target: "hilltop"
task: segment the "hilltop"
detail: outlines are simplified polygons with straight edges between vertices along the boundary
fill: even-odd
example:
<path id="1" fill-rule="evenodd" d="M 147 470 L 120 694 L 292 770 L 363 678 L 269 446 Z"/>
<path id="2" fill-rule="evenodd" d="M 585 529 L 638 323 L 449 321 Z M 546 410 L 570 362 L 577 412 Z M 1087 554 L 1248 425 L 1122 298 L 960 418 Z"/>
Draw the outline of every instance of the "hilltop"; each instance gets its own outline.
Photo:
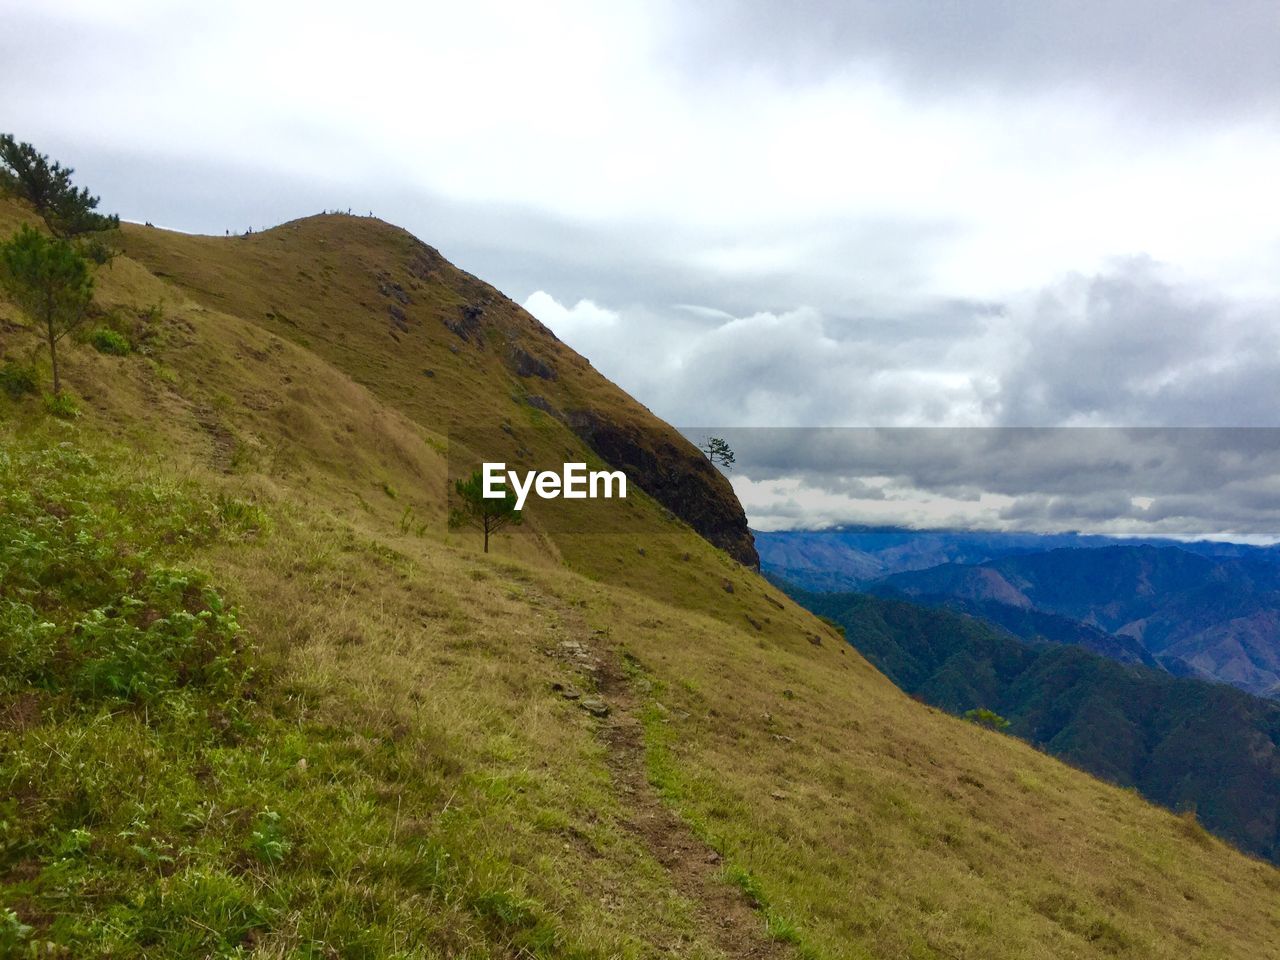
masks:
<path id="1" fill-rule="evenodd" d="M 821 622 L 760 577 L 743 514 L 727 482 L 683 439 L 506 298 L 403 231 L 373 219 L 320 215 L 246 237 L 195 237 L 129 224 L 120 229 L 122 255 L 98 273 L 95 323 L 129 341 L 123 356 L 68 341 L 64 374 L 79 416 L 54 418 L 26 388 L 0 394 L 0 581 L 5 597 L 0 772 L 5 780 L 0 949 L 19 955 L 50 941 L 74 956 L 1060 958 L 1065 957 L 1280 957 L 1280 873 L 1175 816 L 1029 747 L 911 700 Z M 476 538 L 443 525 L 453 443 L 491 427 L 534 456 L 583 458 L 626 468 L 643 491 L 602 531 L 568 528 L 535 515 L 483 555 Z M 1 362 L 11 372 L 40 356 L 37 334 L 0 304 Z M 35 218 L 21 206 L 0 200 L 0 236 Z"/>

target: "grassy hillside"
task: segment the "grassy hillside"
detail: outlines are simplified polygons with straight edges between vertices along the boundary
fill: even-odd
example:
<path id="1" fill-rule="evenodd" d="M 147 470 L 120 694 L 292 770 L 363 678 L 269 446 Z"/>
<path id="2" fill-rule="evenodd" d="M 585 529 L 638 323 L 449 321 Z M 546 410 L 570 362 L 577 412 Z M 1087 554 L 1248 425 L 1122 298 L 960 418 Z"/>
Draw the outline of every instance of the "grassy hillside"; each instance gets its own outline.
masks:
<path id="1" fill-rule="evenodd" d="M 986 708 L 1010 720 L 1010 732 L 1114 783 L 1134 788 L 1173 810 L 1193 810 L 1207 828 L 1272 861 L 1280 860 L 1280 704 L 1216 683 L 1120 664 L 1074 645 L 1027 644 L 975 617 L 862 594 L 796 594 L 809 608 L 842 624 L 851 643 L 906 692 L 956 714 Z"/>
<path id="2" fill-rule="evenodd" d="M 744 516 L 726 480 L 685 439 L 604 378 L 535 319 L 495 289 L 449 264 L 439 253 L 403 231 L 370 218 L 328 215 L 293 222 L 260 234 L 227 238 L 192 237 L 127 226 L 123 233 L 125 250 L 208 309 L 229 312 L 310 350 L 370 390 L 379 399 L 448 439 L 492 437 L 504 426 L 521 432 L 523 444 L 535 454 L 562 443 L 578 449 L 584 440 L 615 466 L 624 467 L 639 485 L 718 546 L 749 566 L 759 563 Z"/>
<path id="3" fill-rule="evenodd" d="M 623 451 L 662 451 L 671 433 L 505 301 L 464 338 L 431 311 L 476 282 L 437 263 L 419 290 L 396 279 L 417 246 L 402 232 L 374 221 L 325 216 L 247 238 L 192 238 L 136 227 L 124 231 L 125 255 L 99 274 L 99 324 L 124 334 L 135 348 L 124 357 L 69 343 L 64 371 L 80 416 L 51 417 L 38 394 L 0 392 L 0 623 L 0 776 L 7 788 L 0 815 L 0 951 L 79 956 L 434 957 L 1280 957 L 1280 874 L 1182 820 L 1003 736 L 909 700 L 826 626 L 646 497 L 635 499 L 622 533 L 567 532 L 535 518 L 483 556 L 477 539 L 442 526 L 449 426 L 484 410 L 548 452 L 586 453 L 578 437 L 639 438 Z M 10 310 L 0 316 L 7 383 L 39 352 L 36 336 Z M 385 273 L 413 298 L 402 334 L 375 279 Z M 532 374 L 500 330 L 522 322 L 520 349 L 558 370 L 555 380 Z M 532 389 L 578 429 L 540 431 Z M 652 463 L 678 493 L 696 458 Z M 0 202 L 0 233 L 26 215 Z M 681 506 L 713 538 L 717 520 Z"/>

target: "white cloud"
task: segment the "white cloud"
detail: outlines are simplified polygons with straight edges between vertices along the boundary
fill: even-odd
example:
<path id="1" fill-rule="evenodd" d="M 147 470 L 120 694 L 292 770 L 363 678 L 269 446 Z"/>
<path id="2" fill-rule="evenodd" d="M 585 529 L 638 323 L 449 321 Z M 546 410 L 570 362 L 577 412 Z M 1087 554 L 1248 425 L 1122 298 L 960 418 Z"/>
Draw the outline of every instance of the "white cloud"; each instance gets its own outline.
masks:
<path id="1" fill-rule="evenodd" d="M 6 8 L 0 84 L 6 91 L 6 122 L 35 141 L 73 142 L 79 151 L 133 149 L 165 160 L 160 176 L 176 176 L 192 158 L 278 171 L 332 187 L 331 195 L 373 183 L 470 204 L 511 204 L 611 231 L 654 224 L 686 265 L 727 284 L 747 275 L 812 276 L 819 284 L 884 282 L 879 296 L 997 297 L 1048 281 L 1066 269 L 1094 270 L 1108 256 L 1147 253 L 1205 278 L 1263 292 L 1280 288 L 1273 265 L 1279 229 L 1267 203 L 1280 160 L 1280 129 L 1266 111 L 1159 124 L 1146 121 L 1123 90 L 1096 81 L 1112 68 L 1082 58 L 1078 74 L 1039 76 L 1035 84 L 921 93 L 888 66 L 939 32 L 925 11 L 905 10 L 902 21 L 843 36 L 849 50 L 823 48 L 824 70 L 797 83 L 731 56 L 732 40 L 760 17 L 730 6 L 719 23 L 729 74 L 683 70 L 672 53 L 698 32 L 701 17 L 672 2 L 566 0 L 526 6 L 489 0 L 465 4 L 372 1 L 359 5 L 237 0 L 223 5 L 136 3 L 127 16 L 105 17 L 81 2 Z M 895 250 L 890 264 L 863 225 L 945 224 L 948 238 L 925 248 Z M 1069 61 L 1009 34 L 1010 55 Z M 1011 27 L 1038 38 L 1035 16 L 1009 14 Z M 785 29 L 819 31 L 830 11 Z M 981 74 L 992 66 L 969 59 L 950 68 Z M 860 247 L 851 258 L 837 238 L 858 234 Z M 857 260 L 877 260 L 869 278 Z M 411 225 L 439 242 L 426 222 Z"/>
<path id="2" fill-rule="evenodd" d="M 849 328 L 809 306 L 778 313 L 763 311 L 739 318 L 720 310 L 684 304 L 655 310 L 644 307 L 611 309 L 583 299 L 570 309 L 541 290 L 526 301 L 527 308 L 605 374 L 652 407 L 659 415 L 680 426 L 721 425 L 796 426 L 890 423 L 900 425 L 932 424 L 944 419 L 970 424 L 987 423 L 989 395 L 995 388 L 988 377 L 972 369 L 973 354 L 945 337 L 914 335 L 904 339 L 899 325 L 890 320 Z"/>
<path id="3" fill-rule="evenodd" d="M 566 340 L 584 335 L 591 331 L 612 327 L 618 320 L 618 313 L 600 306 L 588 299 L 580 299 L 572 306 L 565 306 L 544 290 L 537 290 L 526 299 L 522 306 L 562 338 Z"/>
<path id="4" fill-rule="evenodd" d="M 1116 260 L 1091 275 L 1072 273 L 997 306 L 964 302 L 926 306 L 919 317 L 890 314 L 843 321 L 811 306 L 739 316 L 700 306 L 606 308 L 588 300 L 568 309 L 541 292 L 530 299 L 531 309 L 601 370 L 668 420 L 682 426 L 907 426 L 1092 425 L 1239 426 L 1280 424 L 1280 332 L 1274 323 L 1280 303 L 1229 298 L 1147 258 Z"/>

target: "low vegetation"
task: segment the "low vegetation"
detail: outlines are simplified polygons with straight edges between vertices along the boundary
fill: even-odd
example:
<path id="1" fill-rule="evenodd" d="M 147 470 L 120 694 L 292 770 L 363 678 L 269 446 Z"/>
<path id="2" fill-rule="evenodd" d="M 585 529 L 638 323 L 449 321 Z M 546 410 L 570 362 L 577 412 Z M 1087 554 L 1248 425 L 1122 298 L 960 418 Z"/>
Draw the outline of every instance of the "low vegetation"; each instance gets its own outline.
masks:
<path id="1" fill-rule="evenodd" d="M 131 345 L 126 337 L 117 331 L 105 327 L 96 329 L 89 337 L 89 341 L 100 353 L 117 356 L 125 356 L 131 352 Z"/>
<path id="2" fill-rule="evenodd" d="M 210 578 L 188 564 L 199 549 L 262 550 L 267 519 L 260 507 L 156 478 L 138 478 L 115 459 L 104 464 L 67 442 L 51 445 L 7 438 L 0 460 L 0 777 L 8 799 L 0 810 L 7 924 L 0 943 L 9 954 L 134 957 L 239 956 L 263 949 L 271 954 L 397 956 L 409 944 L 436 944 L 440 955 L 605 956 L 575 943 L 532 885 L 506 862 L 514 823 L 485 839 L 498 818 L 536 812 L 516 799 L 528 790 L 496 763 L 464 768 L 448 734 L 419 728 L 384 732 L 340 681 L 315 687 L 286 679 L 246 631 Z"/>

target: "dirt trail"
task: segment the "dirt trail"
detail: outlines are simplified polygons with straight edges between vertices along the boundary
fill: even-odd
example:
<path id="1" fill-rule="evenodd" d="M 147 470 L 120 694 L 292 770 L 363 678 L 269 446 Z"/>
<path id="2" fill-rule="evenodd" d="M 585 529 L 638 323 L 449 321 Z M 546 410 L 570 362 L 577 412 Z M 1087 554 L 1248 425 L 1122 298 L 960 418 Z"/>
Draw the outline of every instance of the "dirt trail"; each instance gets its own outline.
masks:
<path id="1" fill-rule="evenodd" d="M 676 890 L 695 906 L 700 926 L 710 943 L 732 960 L 782 960 L 796 956 L 792 949 L 767 935 L 764 916 L 744 892 L 721 879 L 721 856 L 702 840 L 661 799 L 647 777 L 643 731 L 640 716 L 643 702 L 623 669 L 620 654 L 606 635 L 596 632 L 589 641 L 570 641 L 560 644 L 560 654 L 586 678 L 594 680 L 595 694 L 608 706 L 608 713 L 600 722 L 598 734 L 608 748 L 607 761 L 628 818 L 623 825 L 636 835 L 668 873 Z M 573 632 L 585 637 L 586 629 Z"/>

